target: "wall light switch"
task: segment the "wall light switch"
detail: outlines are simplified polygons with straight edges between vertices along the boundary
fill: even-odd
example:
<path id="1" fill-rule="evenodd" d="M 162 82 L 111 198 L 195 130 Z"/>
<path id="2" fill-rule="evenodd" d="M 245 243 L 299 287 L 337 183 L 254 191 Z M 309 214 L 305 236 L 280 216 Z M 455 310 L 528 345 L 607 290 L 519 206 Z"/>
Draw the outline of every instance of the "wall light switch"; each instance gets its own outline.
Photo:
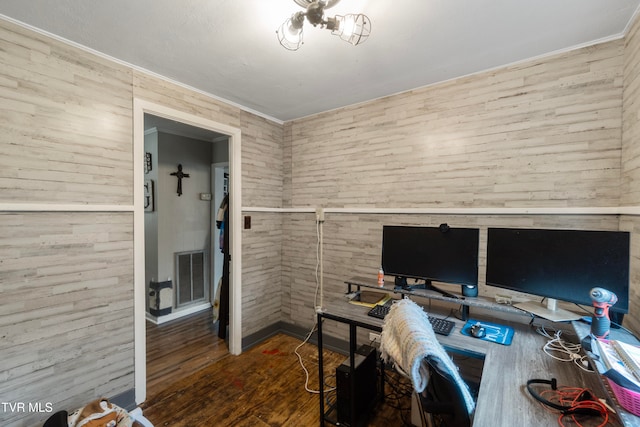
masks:
<path id="1" fill-rule="evenodd" d="M 200 200 L 207 201 L 211 201 L 212 199 L 212 194 L 210 193 L 200 193 Z"/>

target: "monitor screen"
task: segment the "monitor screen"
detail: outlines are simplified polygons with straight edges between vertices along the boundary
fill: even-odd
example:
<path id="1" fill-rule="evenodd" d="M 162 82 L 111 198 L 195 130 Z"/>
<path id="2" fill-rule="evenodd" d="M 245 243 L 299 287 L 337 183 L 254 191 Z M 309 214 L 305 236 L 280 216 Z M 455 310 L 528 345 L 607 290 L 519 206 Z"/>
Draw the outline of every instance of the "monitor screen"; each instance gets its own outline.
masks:
<path id="1" fill-rule="evenodd" d="M 385 274 L 401 277 L 431 280 L 445 283 L 467 285 L 477 285 L 478 277 L 478 259 L 479 229 L 449 227 L 444 224 L 440 227 L 394 226 L 384 226 L 382 244 L 382 267 Z"/>
<path id="2" fill-rule="evenodd" d="M 488 228 L 486 284 L 490 285 L 554 299 L 587 305 L 593 305 L 588 292 L 595 287 L 602 287 L 615 293 L 619 301 L 610 310 L 622 313 L 628 313 L 629 285 L 629 233 L 618 231 L 594 231 L 572 230 L 530 229 Z"/>

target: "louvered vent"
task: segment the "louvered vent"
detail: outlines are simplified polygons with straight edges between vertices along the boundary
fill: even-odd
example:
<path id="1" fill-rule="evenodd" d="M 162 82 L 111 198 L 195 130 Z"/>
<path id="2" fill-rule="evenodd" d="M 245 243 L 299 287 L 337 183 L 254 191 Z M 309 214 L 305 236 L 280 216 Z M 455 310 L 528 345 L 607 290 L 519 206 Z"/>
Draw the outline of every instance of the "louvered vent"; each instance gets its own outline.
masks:
<path id="1" fill-rule="evenodd" d="M 205 251 L 194 251 L 192 252 L 186 252 L 176 253 L 176 274 L 177 280 L 176 287 L 177 307 L 205 300 L 206 278 L 206 255 Z"/>

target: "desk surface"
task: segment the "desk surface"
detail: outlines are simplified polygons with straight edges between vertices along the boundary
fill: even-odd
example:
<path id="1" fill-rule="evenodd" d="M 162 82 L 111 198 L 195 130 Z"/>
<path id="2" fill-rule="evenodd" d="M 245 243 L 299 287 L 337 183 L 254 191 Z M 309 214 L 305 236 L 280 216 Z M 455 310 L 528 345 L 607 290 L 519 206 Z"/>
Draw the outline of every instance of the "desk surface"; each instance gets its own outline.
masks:
<path id="1" fill-rule="evenodd" d="M 596 374 L 584 371 L 571 362 L 560 362 L 546 355 L 542 349 L 548 339 L 536 333 L 528 323 L 529 318 L 523 316 L 522 323 L 516 321 L 499 319 L 473 312 L 471 318 L 505 324 L 514 328 L 515 332 L 512 344 L 508 346 L 493 343 L 466 336 L 460 332 L 465 322 L 452 317 L 448 318 L 456 323 L 456 327 L 448 337 L 438 335 L 438 339 L 445 348 L 475 353 L 480 357 L 484 357 L 484 364 L 473 425 L 482 427 L 489 426 L 504 426 L 533 427 L 558 425 L 557 420 L 558 415 L 545 409 L 531 397 L 526 388 L 526 382 L 531 379 L 557 379 L 559 385 L 590 388 L 598 397 L 606 397 L 605 393 Z M 367 315 L 368 308 L 350 304 L 343 298 L 338 300 L 326 301 L 324 313 L 329 317 L 333 316 L 349 318 L 371 329 L 381 329 L 383 321 Z M 444 313 L 432 308 L 431 315 L 444 317 Z M 615 415 L 608 425 L 621 426 Z M 598 425 L 585 422 L 585 426 Z"/>

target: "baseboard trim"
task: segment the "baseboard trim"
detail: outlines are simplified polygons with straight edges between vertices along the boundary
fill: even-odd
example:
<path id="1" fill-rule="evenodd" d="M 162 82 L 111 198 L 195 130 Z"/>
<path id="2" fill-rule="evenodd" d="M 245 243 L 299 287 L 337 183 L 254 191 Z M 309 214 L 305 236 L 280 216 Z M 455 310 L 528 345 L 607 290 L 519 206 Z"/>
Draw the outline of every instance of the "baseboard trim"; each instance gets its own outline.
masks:
<path id="1" fill-rule="evenodd" d="M 243 352 L 251 348 L 269 338 L 283 331 L 283 322 L 278 322 L 264 328 L 259 331 L 242 338 L 241 346 Z"/>
<path id="2" fill-rule="evenodd" d="M 206 302 L 201 304 L 200 304 L 189 307 L 188 308 L 175 311 L 163 316 L 157 317 L 147 312 L 145 315 L 146 319 L 157 325 L 158 325 L 174 320 L 194 314 L 211 308 L 212 306 L 210 302 Z"/>
<path id="3" fill-rule="evenodd" d="M 280 321 L 265 328 L 257 332 L 243 338 L 242 343 L 243 352 L 279 333 L 282 333 L 304 341 L 309 333 L 310 329 L 285 322 Z M 323 348 L 342 354 L 347 355 L 349 347 L 348 341 L 323 334 Z M 317 331 L 314 331 L 307 342 L 317 346 Z"/>
<path id="4" fill-rule="evenodd" d="M 109 402 L 110 402 L 130 412 L 137 407 L 135 400 L 135 389 L 132 388 L 122 393 L 116 395 L 109 398 Z"/>

